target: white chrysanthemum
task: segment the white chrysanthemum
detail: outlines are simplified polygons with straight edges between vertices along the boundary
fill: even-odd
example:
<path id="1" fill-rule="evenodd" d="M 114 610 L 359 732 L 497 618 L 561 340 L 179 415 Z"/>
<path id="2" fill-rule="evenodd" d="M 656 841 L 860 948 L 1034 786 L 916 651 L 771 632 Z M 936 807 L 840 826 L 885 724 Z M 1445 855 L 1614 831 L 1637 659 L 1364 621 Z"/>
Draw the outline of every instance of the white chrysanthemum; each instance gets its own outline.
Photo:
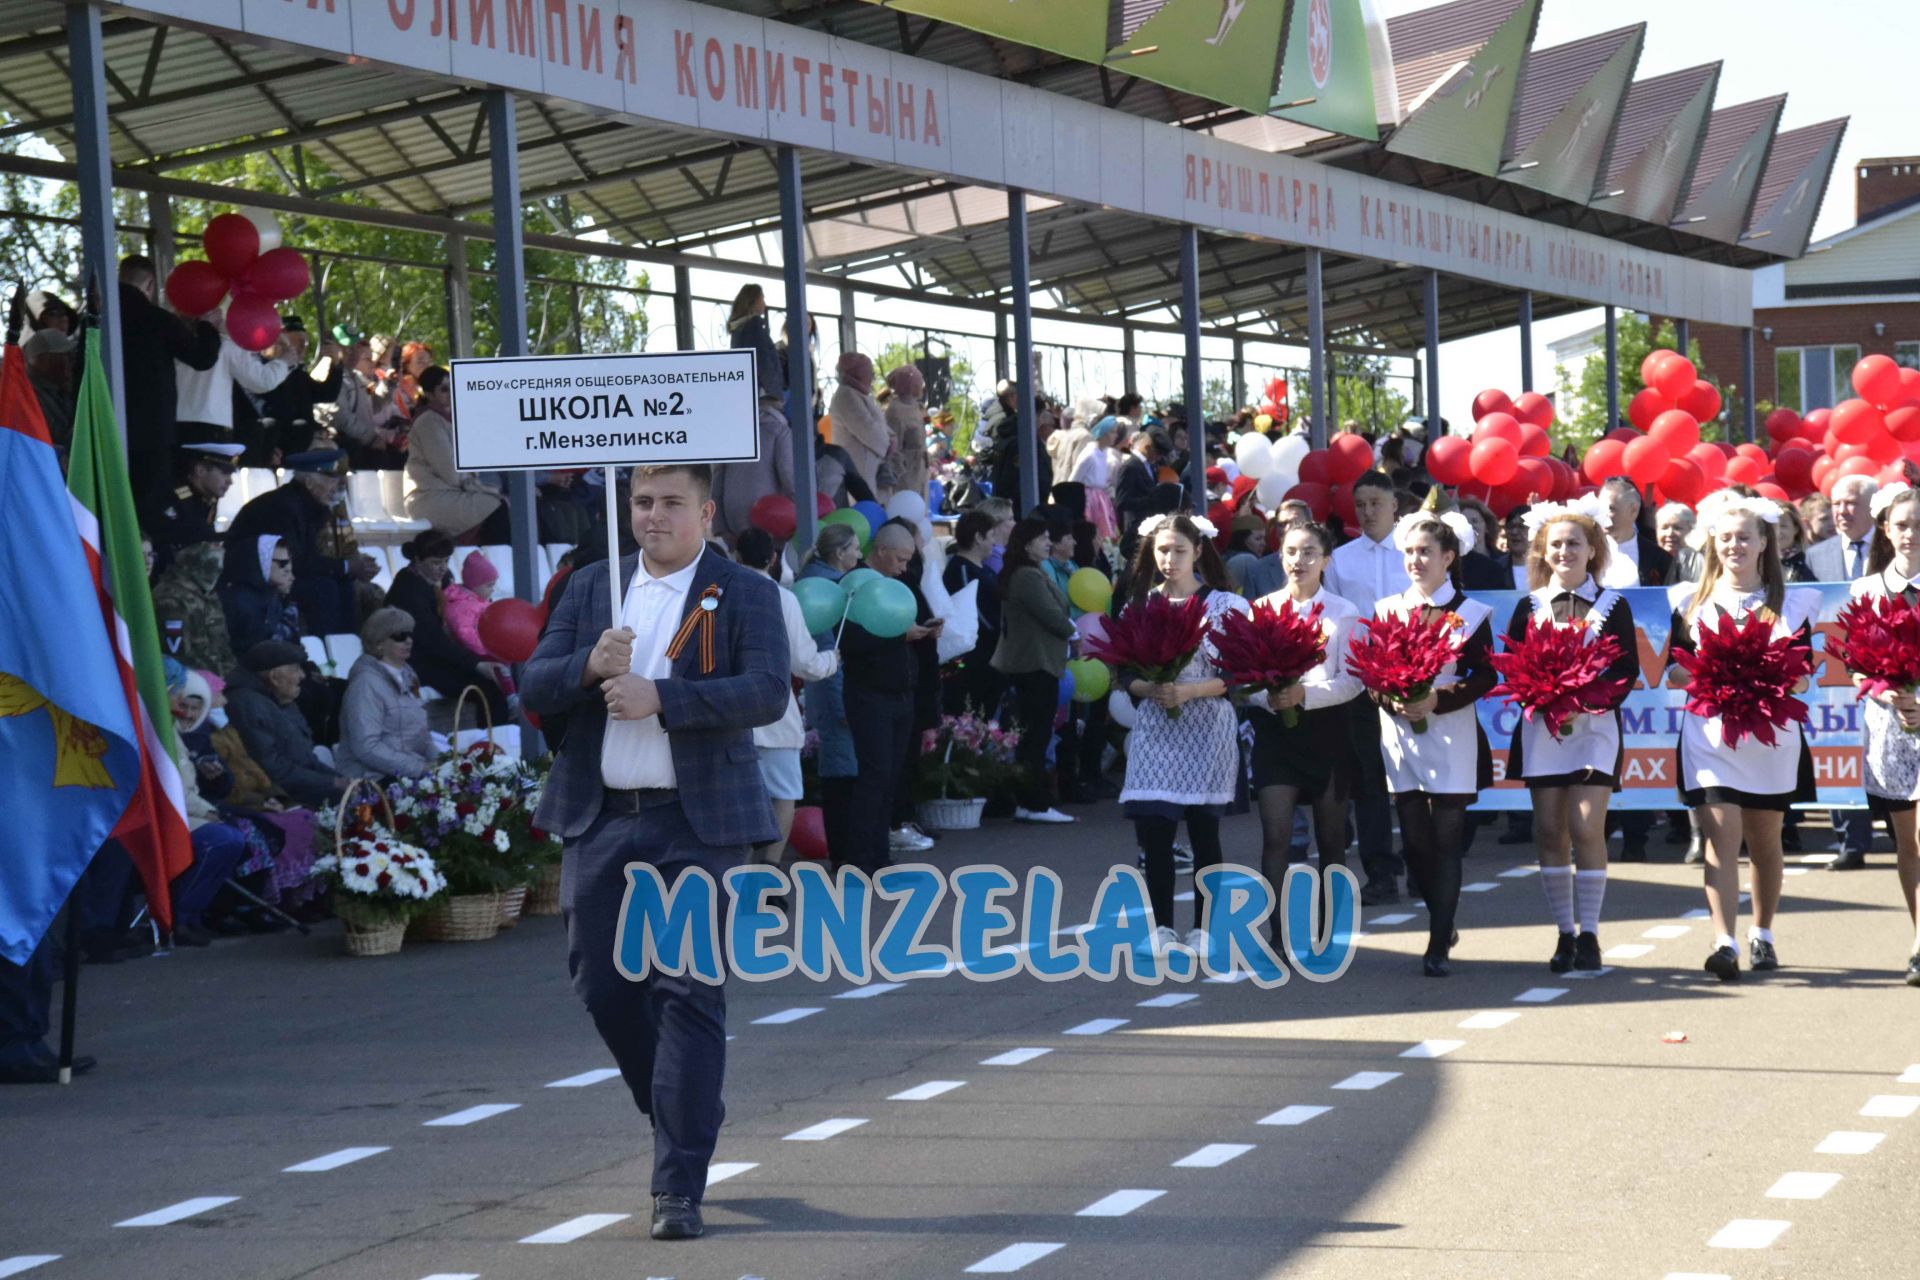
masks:
<path id="1" fill-rule="evenodd" d="M 509 852 L 511 845 L 511 839 L 506 829 L 495 829 L 493 841 L 494 847 L 503 854 Z"/>

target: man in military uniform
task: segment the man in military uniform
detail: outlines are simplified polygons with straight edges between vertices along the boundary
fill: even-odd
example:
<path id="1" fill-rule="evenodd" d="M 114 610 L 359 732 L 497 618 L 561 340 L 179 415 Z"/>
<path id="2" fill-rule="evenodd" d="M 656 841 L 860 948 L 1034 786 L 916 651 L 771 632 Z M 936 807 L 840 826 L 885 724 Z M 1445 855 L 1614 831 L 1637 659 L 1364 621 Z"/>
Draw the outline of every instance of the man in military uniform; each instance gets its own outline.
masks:
<path id="1" fill-rule="evenodd" d="M 153 594 L 156 619 L 164 654 L 190 668 L 208 670 L 225 677 L 237 667 L 222 602 L 215 589 L 222 572 L 225 554 L 220 542 L 209 540 L 194 543 L 178 549 L 170 566 L 159 579 Z"/>
<path id="2" fill-rule="evenodd" d="M 285 541 L 291 556 L 294 575 L 293 597 L 313 634 L 324 635 L 358 631 L 360 618 L 355 598 L 359 584 L 371 581 L 379 570 L 373 557 L 359 552 L 341 498 L 344 491 L 345 455 L 339 450 L 319 450 L 287 457 L 284 462 L 294 472 L 288 482 L 247 502 L 228 529 L 227 539 L 250 542 L 264 535 L 277 535 Z"/>
<path id="3" fill-rule="evenodd" d="M 146 522 L 155 547 L 157 567 L 164 569 L 179 550 L 190 545 L 219 538 L 215 525 L 218 504 L 230 488 L 237 458 L 243 450 L 239 444 L 207 442 L 180 445 L 177 449 L 180 483 L 171 493 L 171 501 Z"/>

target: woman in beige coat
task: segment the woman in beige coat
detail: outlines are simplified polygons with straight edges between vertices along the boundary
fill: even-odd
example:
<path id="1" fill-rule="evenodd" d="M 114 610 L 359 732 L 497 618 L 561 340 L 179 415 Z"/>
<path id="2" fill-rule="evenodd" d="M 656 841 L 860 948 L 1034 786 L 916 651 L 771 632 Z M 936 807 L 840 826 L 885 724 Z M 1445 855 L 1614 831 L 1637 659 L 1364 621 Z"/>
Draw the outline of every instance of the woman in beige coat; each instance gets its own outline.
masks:
<path id="1" fill-rule="evenodd" d="M 428 521 L 434 529 L 456 539 L 478 528 L 480 543 L 501 544 L 510 540 L 505 496 L 474 473 L 463 473 L 455 468 L 450 376 L 446 368 L 433 365 L 418 376 L 423 410 L 413 423 L 406 471 L 414 487 L 406 498 L 407 516 Z"/>
<path id="2" fill-rule="evenodd" d="M 888 457 L 893 439 L 887 419 L 872 395 L 874 368 L 870 357 L 849 350 L 840 357 L 836 369 L 839 384 L 829 404 L 829 416 L 833 430 L 832 442 L 847 452 L 857 472 L 870 489 L 874 486 L 879 463 Z"/>
<path id="3" fill-rule="evenodd" d="M 924 500 L 928 491 L 928 468 L 926 452 L 926 416 L 924 376 L 918 368 L 909 364 L 894 369 L 886 375 L 886 385 L 891 394 L 885 406 L 885 414 L 890 430 L 893 454 L 891 461 L 898 481 L 897 490 L 919 494 Z"/>

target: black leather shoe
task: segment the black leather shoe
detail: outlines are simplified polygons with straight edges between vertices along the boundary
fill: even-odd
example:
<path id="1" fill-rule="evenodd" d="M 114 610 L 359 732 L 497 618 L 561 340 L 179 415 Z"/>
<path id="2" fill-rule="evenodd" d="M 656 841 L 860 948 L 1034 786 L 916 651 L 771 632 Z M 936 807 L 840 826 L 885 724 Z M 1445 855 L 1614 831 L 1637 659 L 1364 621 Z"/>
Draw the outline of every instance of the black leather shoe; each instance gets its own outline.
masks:
<path id="1" fill-rule="evenodd" d="M 698 1204 L 689 1197 L 657 1192 L 653 1197 L 654 1206 L 651 1230 L 652 1238 L 658 1240 L 678 1240 L 698 1238 L 704 1234 L 704 1226 Z"/>
<path id="2" fill-rule="evenodd" d="M 1363 885 L 1361 892 L 1361 902 L 1363 906 L 1373 906 L 1398 904 L 1401 900 L 1397 885 L 1391 877 L 1370 879 Z"/>
<path id="3" fill-rule="evenodd" d="M 1910 956 L 1906 971 L 1905 980 L 1907 985 L 1914 987 L 1920 987 L 1920 952 Z"/>
<path id="4" fill-rule="evenodd" d="M 1755 971 L 1770 971 L 1778 969 L 1779 965 L 1776 951 L 1772 943 L 1756 937 L 1750 940 L 1750 968 Z"/>
<path id="5" fill-rule="evenodd" d="M 1645 841 L 1641 840 L 1633 843 L 1623 844 L 1623 848 L 1616 861 L 1627 863 L 1643 863 L 1647 861 L 1647 851 Z"/>
<path id="6" fill-rule="evenodd" d="M 1431 978 L 1445 978 L 1451 975 L 1450 961 L 1445 957 L 1423 956 L 1422 971 L 1425 976 Z"/>
<path id="7" fill-rule="evenodd" d="M 1738 954 L 1733 947 L 1722 945 L 1709 955 L 1705 963 L 1704 968 L 1724 982 L 1737 980 L 1739 976 Z"/>
<path id="8" fill-rule="evenodd" d="M 1604 967 L 1600 946 L 1596 934 L 1590 930 L 1579 933 L 1575 943 L 1574 968 L 1581 971 L 1596 971 Z"/>
<path id="9" fill-rule="evenodd" d="M 1782 849 L 1787 852 L 1803 852 L 1803 842 L 1798 830 L 1792 827 L 1785 827 L 1782 833 Z"/>
<path id="10" fill-rule="evenodd" d="M 1550 970 L 1556 974 L 1563 974 L 1575 967 L 1576 943 L 1575 934 L 1568 932 L 1563 932 L 1558 935 L 1556 949 L 1549 963 Z"/>
<path id="11" fill-rule="evenodd" d="M 1867 865 L 1863 851 L 1856 850 L 1842 853 L 1832 863 L 1828 864 L 1828 871 L 1844 871 L 1865 869 Z"/>
<path id="12" fill-rule="evenodd" d="M 44 1044 L 31 1044 L 0 1060 L 0 1084 L 56 1084 L 59 1076 L 57 1055 Z M 77 1077 L 95 1068 L 96 1060 L 90 1055 L 76 1055 L 72 1070 Z"/>

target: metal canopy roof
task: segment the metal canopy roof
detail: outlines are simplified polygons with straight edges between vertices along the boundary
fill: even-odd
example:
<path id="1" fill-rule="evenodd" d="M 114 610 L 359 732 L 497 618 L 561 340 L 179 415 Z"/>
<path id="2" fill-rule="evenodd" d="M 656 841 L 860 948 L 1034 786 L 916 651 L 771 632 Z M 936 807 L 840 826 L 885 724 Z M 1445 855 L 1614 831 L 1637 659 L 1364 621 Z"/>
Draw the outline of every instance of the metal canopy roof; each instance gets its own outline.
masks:
<path id="1" fill-rule="evenodd" d="M 482 91 L 444 77 L 323 59 L 122 14 L 106 22 L 109 119 L 118 184 L 134 188 L 201 161 L 265 152 L 299 197 L 459 219 L 489 207 L 491 194 Z M 1728 245 L 1462 169 L 1230 108 L 1113 71 L 856 0 L 705 0 L 710 6 L 790 22 L 1149 117 L 1297 154 L 1663 251 L 1747 266 L 1777 259 L 1791 236 Z M 597 233 L 638 249 L 697 252 L 778 227 L 779 205 L 771 152 L 764 144 L 606 118 L 571 105 L 517 96 L 522 191 L 564 237 Z M 1000 192 L 806 152 L 802 156 L 816 269 L 858 277 L 897 270 L 910 285 L 976 299 L 1004 299 L 1009 275 Z M 1033 286 L 1092 318 L 1152 312 L 1177 302 L 1178 228 L 1110 210 L 1031 201 Z M 62 5 L 53 0 L 0 0 L 0 105 L 14 117 L 5 134 L 40 134 L 71 159 L 72 108 Z M 1305 329 L 1304 252 L 1287 245 L 1209 237 L 1203 241 L 1201 289 L 1208 318 L 1263 323 L 1290 341 Z M 1537 0 L 1457 0 L 1389 23 L 1402 111 L 1432 100 L 1496 31 Z M 1409 347 L 1421 335 L 1420 273 L 1376 262 L 1328 258 L 1328 332 Z M 1496 285 L 1443 277 L 1441 336 L 1461 337 L 1513 322 L 1518 300 Z M 1625 93 L 1609 178 L 1675 114 L 1653 81 Z M 1593 77 L 1545 72 L 1522 92 L 1512 140 L 1524 147 Z M 1535 55 L 1539 67 L 1588 66 L 1566 52 L 1576 47 L 1618 51 L 1631 29 Z M 1715 141 L 1727 128 L 1718 112 L 1694 186 L 1698 199 L 1725 167 Z M 1792 176 L 1824 185 L 1818 146 Z M 1586 305 L 1537 296 L 1536 315 L 1553 315 Z M 1753 206 L 1762 166 L 1754 165 L 1745 204 Z M 1767 123 L 1733 131 L 1747 139 Z"/>

